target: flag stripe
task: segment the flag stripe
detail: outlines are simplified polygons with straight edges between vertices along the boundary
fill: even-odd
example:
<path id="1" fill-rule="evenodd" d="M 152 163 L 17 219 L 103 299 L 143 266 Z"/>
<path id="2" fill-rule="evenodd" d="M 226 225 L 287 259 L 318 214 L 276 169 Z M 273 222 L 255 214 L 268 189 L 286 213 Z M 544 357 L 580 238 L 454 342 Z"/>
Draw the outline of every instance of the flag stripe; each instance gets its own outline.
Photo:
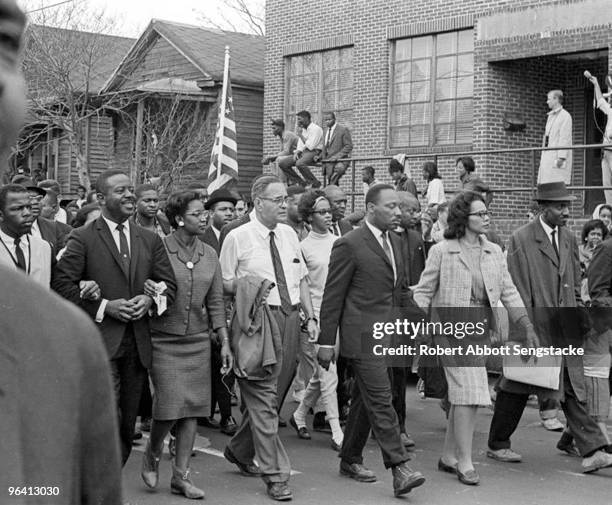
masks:
<path id="1" fill-rule="evenodd" d="M 223 129 L 219 121 L 211 156 L 211 162 L 208 173 L 209 185 L 209 193 L 238 178 L 238 153 L 236 131 L 236 127 L 234 116 L 231 82 L 228 74 L 227 92 L 227 96 L 224 104 L 220 104 L 220 120 L 223 113 Z"/>

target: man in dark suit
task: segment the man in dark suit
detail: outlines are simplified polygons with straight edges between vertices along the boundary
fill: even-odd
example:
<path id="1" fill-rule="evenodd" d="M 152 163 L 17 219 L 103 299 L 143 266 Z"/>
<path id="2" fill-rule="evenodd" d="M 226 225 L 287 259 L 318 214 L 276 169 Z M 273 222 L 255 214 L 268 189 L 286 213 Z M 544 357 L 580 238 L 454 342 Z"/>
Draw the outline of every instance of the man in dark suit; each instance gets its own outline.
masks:
<path id="1" fill-rule="evenodd" d="M 582 305 L 578 246 L 574 235 L 566 226 L 569 215 L 569 203 L 575 199 L 567 190 L 563 181 L 538 185 L 536 198 L 542 210 L 539 217 L 515 231 L 511 237 L 507 258 L 509 271 L 526 307 L 530 309 L 530 316 L 540 342 L 527 342 L 529 347 L 537 347 L 541 341 L 544 346 L 566 347 L 570 344 L 581 346 L 585 332 L 579 312 L 576 307 Z M 582 356 L 564 356 L 562 366 L 558 395 L 570 429 L 583 460 L 582 471 L 587 474 L 612 464 L 612 455 L 604 452 L 607 442 L 597 424 L 587 413 Z M 489 436 L 487 456 L 502 462 L 521 462 L 521 455 L 511 449 L 510 437 L 516 429 L 523 413 L 529 394 L 537 393 L 537 388 L 502 377 L 499 384 Z M 565 450 L 562 437 L 558 448 Z"/>
<path id="2" fill-rule="evenodd" d="M 234 210 L 237 199 L 229 190 L 221 188 L 212 193 L 204 206 L 209 213 L 209 222 L 210 224 L 199 238 L 204 242 L 211 246 L 219 255 L 221 247 L 220 242 L 220 238 L 222 230 L 225 226 L 232 222 L 234 217 Z"/>
<path id="3" fill-rule="evenodd" d="M 50 244 L 55 255 L 64 247 L 69 234 L 72 230 L 72 227 L 64 223 L 43 218 L 41 215 L 41 207 L 42 201 L 46 195 L 46 191 L 42 188 L 34 186 L 27 182 L 22 183 L 26 188 L 30 196 L 31 209 L 34 219 L 30 233 L 34 236 L 41 238 Z"/>
<path id="4" fill-rule="evenodd" d="M 168 304 L 173 301 L 176 285 L 171 265 L 160 237 L 128 221 L 135 208 L 135 198 L 129 177 L 120 170 L 107 170 L 100 175 L 96 183 L 97 196 L 103 214 L 95 221 L 84 227 L 74 230 L 69 239 L 66 250 L 54 271 L 52 286 L 58 293 L 84 309 L 98 323 L 109 357 L 119 411 L 120 431 L 123 464 L 127 461 L 131 450 L 134 427 L 146 371 L 151 365 L 151 344 L 148 323 L 148 312 L 153 304 L 153 299 L 143 293 L 145 279 L 165 283 Z M 79 297 L 79 281 L 83 279 L 95 280 L 100 287 L 103 299 L 95 301 L 84 300 Z"/>
<path id="5" fill-rule="evenodd" d="M 389 231 L 395 229 L 399 223 L 400 212 L 396 193 L 391 185 L 382 184 L 372 187 L 366 196 L 366 219 L 362 227 L 338 239 L 333 246 L 321 310 L 321 333 L 318 341 L 321 347 L 318 352 L 319 363 L 326 369 L 334 356 L 334 345 L 338 328 L 340 333 L 340 353 L 350 361 L 355 377 L 351 405 L 341 451 L 340 473 L 359 481 L 376 482 L 375 474 L 363 466 L 363 450 L 371 429 L 382 451 L 385 468 L 392 468 L 394 493 L 398 497 L 425 483 L 423 475 L 410 469 L 405 463 L 410 459 L 401 441 L 398 418 L 392 404 L 392 393 L 385 359 L 372 353 L 372 328 L 374 323 L 390 321 L 398 316 L 393 307 L 399 307 L 405 280 L 405 270 L 399 238 Z"/>
<path id="6" fill-rule="evenodd" d="M 345 192 L 336 185 L 329 185 L 324 188 L 325 195 L 330 203 L 332 214 L 332 223 L 330 227 L 330 232 L 337 236 L 344 235 L 353 229 L 352 225 L 345 219 L 345 214 L 348 200 Z"/>
<path id="7" fill-rule="evenodd" d="M 201 421 L 203 425 L 216 429 L 220 428 L 221 432 L 229 436 L 233 436 L 239 427 L 232 416 L 231 407 L 231 396 L 230 392 L 234 385 L 234 376 L 231 371 L 223 378 L 221 372 L 223 365 L 220 352 L 221 344 L 217 335 L 213 332 L 211 339 L 211 415 Z M 232 221 L 234 214 L 234 209 L 237 199 L 229 190 L 221 188 L 211 193 L 204 207 L 210 212 L 209 225 L 199 238 L 215 250 L 218 257 L 221 249 L 219 240 L 222 229 Z M 221 418 L 219 423 L 215 422 L 214 415 L 218 403 Z"/>
<path id="8" fill-rule="evenodd" d="M 0 503 L 9 503 L 16 500 L 9 493 L 9 487 L 34 486 L 50 486 L 52 496 L 20 498 L 20 502 L 53 504 L 68 503 L 115 505 L 121 502 L 121 472 L 115 410 L 113 402 L 109 368 L 98 331 L 82 312 L 27 277 L 23 272 L 0 266 L 2 315 L 0 321 L 0 428 Z M 0 0 L 0 49 L 4 57 L 0 77 L 0 178 L 8 166 L 7 160 L 21 127 L 24 115 L 25 93 L 21 72 L 20 46 L 26 19 L 13 0 Z M 23 207 L 24 212 L 30 200 L 25 199 Z"/>
<path id="9" fill-rule="evenodd" d="M 323 176 L 329 178 L 329 185 L 338 185 L 340 179 L 346 171 L 349 165 L 349 161 L 343 161 L 344 158 L 349 158 L 353 148 L 352 140 L 350 130 L 346 127 L 339 125 L 333 112 L 326 112 L 323 116 L 323 120 L 326 126 L 324 133 L 324 140 L 323 149 L 320 156 L 320 160 L 331 160 L 327 163 L 323 163 Z"/>

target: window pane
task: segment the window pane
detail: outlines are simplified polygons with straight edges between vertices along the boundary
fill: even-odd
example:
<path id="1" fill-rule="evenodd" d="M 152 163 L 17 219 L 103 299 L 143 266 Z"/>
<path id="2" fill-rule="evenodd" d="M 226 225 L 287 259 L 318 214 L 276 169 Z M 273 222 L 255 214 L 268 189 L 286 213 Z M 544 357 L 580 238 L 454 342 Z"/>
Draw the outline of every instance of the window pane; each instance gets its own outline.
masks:
<path id="1" fill-rule="evenodd" d="M 328 71 L 324 72 L 323 79 L 323 89 L 324 91 L 338 88 L 338 78 L 339 76 L 337 71 Z"/>
<path id="2" fill-rule="evenodd" d="M 455 120 L 455 101 L 445 101 L 443 102 L 437 102 L 435 105 L 435 119 L 434 119 L 436 123 L 449 123 Z"/>
<path id="3" fill-rule="evenodd" d="M 348 47 L 340 50 L 339 55 L 340 53 L 340 59 L 339 57 L 340 62 L 339 64 L 340 68 L 352 68 L 353 62 L 352 63 L 353 51 L 353 47 Z"/>
<path id="4" fill-rule="evenodd" d="M 433 36 L 427 36 L 425 37 L 419 37 L 412 39 L 412 58 L 420 58 L 432 55 L 433 41 Z"/>
<path id="5" fill-rule="evenodd" d="M 457 32 L 450 32 L 437 35 L 437 56 L 442 55 L 456 53 L 457 51 Z"/>
<path id="6" fill-rule="evenodd" d="M 290 73 L 293 77 L 294 76 L 301 74 L 303 72 L 302 57 L 299 56 L 291 58 L 290 69 Z"/>
<path id="7" fill-rule="evenodd" d="M 406 60 L 410 59 L 411 55 L 411 39 L 402 39 L 396 41 L 395 48 L 395 60 L 398 61 Z"/>
<path id="8" fill-rule="evenodd" d="M 337 108 L 337 91 L 330 91 L 332 92 L 323 93 L 322 100 L 322 110 L 326 111 L 333 110 Z"/>
<path id="9" fill-rule="evenodd" d="M 412 92 L 411 99 L 413 102 L 422 101 L 426 101 L 430 100 L 430 81 L 421 81 L 412 83 Z"/>
<path id="10" fill-rule="evenodd" d="M 457 79 L 457 98 L 469 97 L 473 97 L 473 76 L 466 77 Z"/>
<path id="11" fill-rule="evenodd" d="M 303 55 L 304 70 L 303 70 L 305 74 L 312 73 L 318 73 L 319 69 L 318 66 L 318 62 L 317 53 L 312 53 L 314 54 L 309 54 Z"/>
<path id="12" fill-rule="evenodd" d="M 392 147 L 404 147 L 409 145 L 410 132 L 410 128 L 406 127 L 400 128 L 391 128 L 390 143 Z"/>
<path id="13" fill-rule="evenodd" d="M 394 85 L 393 102 L 396 103 L 404 103 L 410 101 L 410 83 L 403 83 L 395 86 Z"/>
<path id="14" fill-rule="evenodd" d="M 437 59 L 436 67 L 436 78 L 447 78 L 454 77 L 457 72 L 457 59 L 454 55 L 447 57 L 442 57 Z"/>
<path id="15" fill-rule="evenodd" d="M 339 66 L 339 51 L 327 51 L 322 53 L 323 67 L 323 71 L 336 70 Z"/>
<path id="16" fill-rule="evenodd" d="M 473 119 L 473 99 L 469 99 L 465 100 L 456 100 L 456 118 L 457 122 L 467 122 L 471 123 Z"/>
<path id="17" fill-rule="evenodd" d="M 342 88 L 352 88 L 353 86 L 353 73 L 352 69 L 342 70 L 339 73 L 339 87 Z"/>
<path id="18" fill-rule="evenodd" d="M 410 105 L 399 105 L 393 107 L 391 117 L 391 123 L 393 126 L 404 125 L 410 125 Z"/>
<path id="19" fill-rule="evenodd" d="M 473 30 L 465 30 L 459 32 L 458 37 L 458 52 L 473 52 L 473 47 L 474 35 Z"/>
<path id="20" fill-rule="evenodd" d="M 456 128 L 456 138 L 455 142 L 459 144 L 463 143 L 464 144 L 471 143 L 473 134 L 473 122 L 467 123 L 457 123 Z"/>
<path id="21" fill-rule="evenodd" d="M 430 79 L 431 59 L 424 59 L 422 60 L 416 60 L 412 62 L 411 70 L 412 72 L 411 79 L 415 81 L 426 80 Z"/>
<path id="22" fill-rule="evenodd" d="M 429 144 L 429 125 L 425 126 L 418 126 L 410 128 L 410 146 L 421 146 Z"/>
<path id="23" fill-rule="evenodd" d="M 352 108 L 353 105 L 352 100 L 352 89 L 347 89 L 349 90 L 341 90 L 339 94 L 339 102 L 337 105 L 338 108 Z"/>
<path id="24" fill-rule="evenodd" d="M 304 76 L 303 85 L 303 93 L 306 94 L 315 93 L 318 89 L 318 76 L 313 74 Z"/>
<path id="25" fill-rule="evenodd" d="M 473 58 L 473 53 L 469 53 L 471 54 L 458 55 L 458 61 L 457 68 L 458 66 L 459 75 L 469 75 L 473 74 L 474 69 Z"/>
<path id="26" fill-rule="evenodd" d="M 411 118 L 410 125 L 429 125 L 431 122 L 431 103 L 423 103 L 421 104 L 416 104 L 411 106 Z"/>
<path id="27" fill-rule="evenodd" d="M 435 143 L 440 145 L 447 144 L 451 144 L 455 143 L 455 126 L 452 124 L 442 124 L 438 125 L 435 125 L 434 131 L 435 139 L 434 138 Z"/>
<path id="28" fill-rule="evenodd" d="M 455 97 L 455 93 L 456 79 L 441 79 L 436 81 L 436 100 L 450 99 Z"/>
<path id="29" fill-rule="evenodd" d="M 301 108 L 310 111 L 312 114 L 318 111 L 317 102 L 317 97 L 315 93 L 311 94 L 304 94 L 302 98 L 302 103 Z"/>
<path id="30" fill-rule="evenodd" d="M 406 82 L 411 80 L 411 65 L 408 61 L 407 63 L 399 63 L 395 65 L 395 69 L 394 82 L 398 83 L 401 82 Z"/>

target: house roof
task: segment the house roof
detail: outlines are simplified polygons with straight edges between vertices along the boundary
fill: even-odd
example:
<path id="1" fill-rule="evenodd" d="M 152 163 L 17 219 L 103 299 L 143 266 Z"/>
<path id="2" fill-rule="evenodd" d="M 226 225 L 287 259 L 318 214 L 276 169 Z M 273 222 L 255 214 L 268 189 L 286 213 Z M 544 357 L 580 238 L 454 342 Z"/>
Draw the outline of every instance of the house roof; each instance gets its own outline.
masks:
<path id="1" fill-rule="evenodd" d="M 90 93 L 97 94 L 102 88 L 107 79 L 136 41 L 137 39 L 32 24 L 30 24 L 26 37 L 26 44 L 30 44 L 26 50 L 24 61 L 24 70 L 29 87 L 38 91 L 54 84 L 46 72 L 60 76 L 64 71 L 70 80 L 71 87 L 77 92 L 81 92 L 88 88 Z M 52 56 L 53 62 L 48 62 Z M 58 68 L 51 68 L 54 64 Z"/>
<path id="2" fill-rule="evenodd" d="M 158 37 L 162 37 L 202 72 L 203 78 L 217 83 L 223 80 L 225 45 L 230 47 L 231 62 L 230 66 L 232 83 L 263 88 L 264 72 L 265 38 L 261 36 L 201 27 L 154 19 L 125 56 L 103 87 L 103 92 L 116 91 L 146 53 L 151 43 Z"/>

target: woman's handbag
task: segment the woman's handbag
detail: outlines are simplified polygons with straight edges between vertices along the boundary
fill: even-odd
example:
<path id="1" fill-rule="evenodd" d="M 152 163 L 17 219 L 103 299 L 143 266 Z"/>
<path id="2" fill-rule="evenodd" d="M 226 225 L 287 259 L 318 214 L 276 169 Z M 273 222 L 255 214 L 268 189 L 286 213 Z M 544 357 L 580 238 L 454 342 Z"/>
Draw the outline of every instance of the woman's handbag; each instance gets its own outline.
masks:
<path id="1" fill-rule="evenodd" d="M 444 370 L 438 356 L 420 355 L 418 359 L 419 364 L 417 372 L 419 376 L 424 382 L 424 397 L 442 399 L 447 398 L 448 386 Z"/>

